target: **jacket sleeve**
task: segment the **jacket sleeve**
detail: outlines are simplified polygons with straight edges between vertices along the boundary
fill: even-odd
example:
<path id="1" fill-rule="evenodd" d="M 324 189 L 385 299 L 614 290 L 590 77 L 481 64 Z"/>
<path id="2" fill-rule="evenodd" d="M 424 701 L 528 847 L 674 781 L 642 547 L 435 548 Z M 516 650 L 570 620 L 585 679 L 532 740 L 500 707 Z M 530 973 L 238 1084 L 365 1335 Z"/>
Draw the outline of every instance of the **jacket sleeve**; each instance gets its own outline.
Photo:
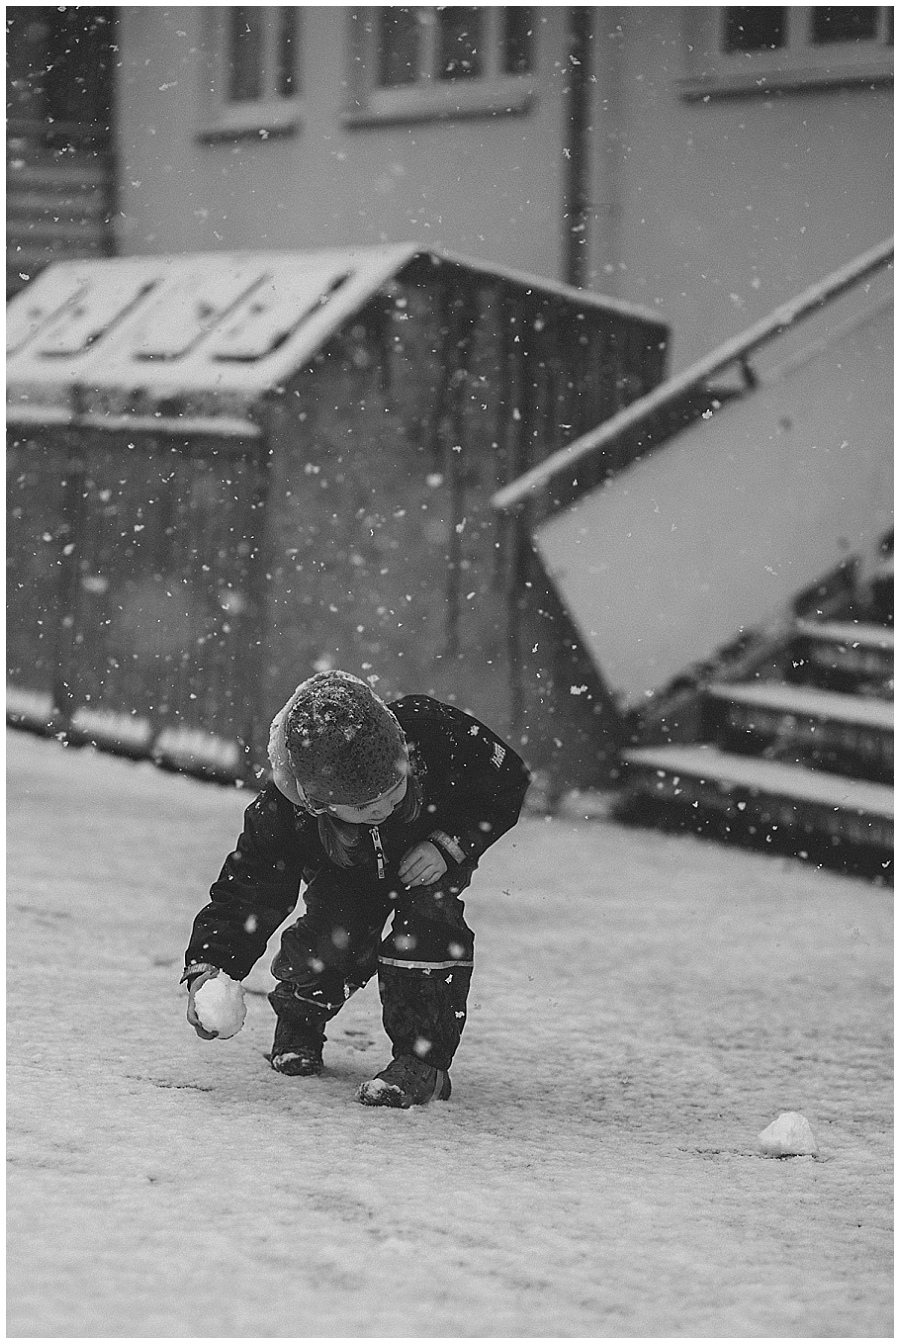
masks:
<path id="1" fill-rule="evenodd" d="M 268 786 L 245 811 L 243 829 L 233 852 L 229 854 L 210 892 L 211 900 L 195 917 L 184 964 L 210 963 L 239 981 L 244 978 L 263 954 L 271 936 L 293 909 L 299 898 L 302 858 L 294 824 L 294 809 L 272 784 Z"/>
<path id="2" fill-rule="evenodd" d="M 438 809 L 435 829 L 428 835 L 447 857 L 457 863 L 474 862 L 506 832 L 516 824 L 531 778 L 528 768 L 514 750 L 483 724 L 453 707 L 445 706 L 446 714 L 441 725 L 447 752 L 445 767 L 450 787 Z"/>

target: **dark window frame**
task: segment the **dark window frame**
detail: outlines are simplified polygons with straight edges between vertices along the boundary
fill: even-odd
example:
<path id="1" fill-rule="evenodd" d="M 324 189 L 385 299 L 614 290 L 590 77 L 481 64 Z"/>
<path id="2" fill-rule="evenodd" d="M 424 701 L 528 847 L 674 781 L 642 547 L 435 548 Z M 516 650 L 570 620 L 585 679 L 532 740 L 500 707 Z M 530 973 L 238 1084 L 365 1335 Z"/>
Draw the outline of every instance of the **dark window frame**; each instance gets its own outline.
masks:
<path id="1" fill-rule="evenodd" d="M 728 42 L 729 18 L 740 12 L 741 7 L 691 7 L 683 9 L 686 71 L 678 82 L 679 92 L 687 98 L 765 93 L 773 91 L 887 82 L 893 79 L 893 39 L 890 6 L 873 7 L 878 15 L 874 37 L 826 42 L 814 41 L 814 16 L 822 7 L 780 6 L 783 17 L 783 38 L 778 45 L 761 43 L 743 50 Z M 754 13 L 753 22 L 759 31 L 763 25 L 762 13 L 774 11 L 776 7 L 759 7 Z"/>
<path id="2" fill-rule="evenodd" d="M 303 110 L 301 95 L 302 23 L 300 6 L 267 6 L 241 7 L 211 6 L 202 11 L 204 49 L 207 55 L 201 133 L 203 139 L 254 137 L 294 133 L 302 126 Z M 250 63 L 243 70 L 233 58 L 240 36 L 237 25 L 246 20 L 249 40 L 243 52 Z"/>
<path id="3" fill-rule="evenodd" d="M 540 11 L 534 7 L 456 7 L 367 7 L 351 11 L 351 89 L 343 121 L 348 125 L 429 120 L 527 112 L 534 102 Z M 475 18 L 475 33 L 466 58 L 455 68 L 449 64 L 450 51 L 445 42 L 452 29 L 441 21 L 446 13 L 463 38 L 469 34 L 462 14 Z M 393 29 L 398 44 L 394 51 L 385 51 L 383 40 L 386 23 Z M 525 12 L 529 17 L 528 30 L 522 27 Z M 530 61 L 530 70 L 520 67 Z M 472 69 L 462 68 L 471 60 Z"/>

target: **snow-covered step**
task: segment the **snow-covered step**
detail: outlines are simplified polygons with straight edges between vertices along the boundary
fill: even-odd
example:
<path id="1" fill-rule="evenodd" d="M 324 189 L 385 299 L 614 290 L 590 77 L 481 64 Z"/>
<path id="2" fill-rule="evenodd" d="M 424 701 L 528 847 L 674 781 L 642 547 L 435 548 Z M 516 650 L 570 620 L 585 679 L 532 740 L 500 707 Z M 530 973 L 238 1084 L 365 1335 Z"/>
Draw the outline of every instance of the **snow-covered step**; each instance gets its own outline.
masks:
<path id="1" fill-rule="evenodd" d="M 893 628 L 872 623 L 800 620 L 795 627 L 797 639 L 803 646 L 803 655 L 816 671 L 832 674 L 844 684 L 851 687 L 857 681 L 869 684 L 889 698 L 892 686 L 894 651 Z"/>
<path id="2" fill-rule="evenodd" d="M 689 744 L 628 749 L 623 757 L 629 766 L 649 767 L 663 775 L 674 773 L 770 793 L 893 820 L 893 790 L 890 786 L 872 783 L 724 752 L 710 744 Z"/>
<path id="3" fill-rule="evenodd" d="M 894 629 L 873 623 L 803 620 L 799 620 L 796 625 L 797 631 L 813 639 L 834 643 L 848 644 L 853 647 L 874 648 L 894 653 Z"/>
<path id="4" fill-rule="evenodd" d="M 890 786 L 726 752 L 708 744 L 643 747 L 627 750 L 623 756 L 627 771 L 626 786 L 629 793 L 688 806 L 709 807 L 727 814 L 736 822 L 748 812 L 764 826 L 780 826 L 807 833 L 814 831 L 861 845 L 889 849 L 893 843 L 893 791 Z"/>
<path id="5" fill-rule="evenodd" d="M 708 693 L 715 698 L 755 710 L 770 711 L 775 714 L 839 722 L 891 732 L 893 728 L 893 705 L 888 701 L 822 690 L 814 687 L 760 681 L 753 683 L 718 683 L 711 686 Z"/>
<path id="6" fill-rule="evenodd" d="M 884 699 L 824 690 L 817 687 L 760 681 L 751 683 L 717 684 L 709 688 L 710 701 L 719 711 L 710 716 L 711 735 L 727 750 L 756 753 L 790 764 L 884 782 L 893 778 L 893 704 Z"/>

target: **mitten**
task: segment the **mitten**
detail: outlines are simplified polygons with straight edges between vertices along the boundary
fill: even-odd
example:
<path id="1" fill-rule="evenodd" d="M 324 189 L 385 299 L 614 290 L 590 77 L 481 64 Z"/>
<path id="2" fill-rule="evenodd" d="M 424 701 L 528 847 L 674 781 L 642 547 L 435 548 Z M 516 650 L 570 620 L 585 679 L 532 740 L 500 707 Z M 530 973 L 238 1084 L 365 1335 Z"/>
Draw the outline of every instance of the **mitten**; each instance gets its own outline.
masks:
<path id="1" fill-rule="evenodd" d="M 198 1036 L 206 1040 L 213 1039 L 219 1034 L 215 1031 L 207 1031 L 203 1026 L 197 1013 L 195 1001 L 197 992 L 204 983 L 219 975 L 219 968 L 211 966 L 205 966 L 198 969 L 195 974 L 190 974 L 190 967 L 185 976 L 188 986 L 187 1020 L 193 1027 Z"/>
<path id="2" fill-rule="evenodd" d="M 193 988 L 192 1005 L 194 1016 L 199 1024 L 198 1033 L 205 1038 L 217 1037 L 223 1040 L 233 1037 L 241 1030 L 247 1015 L 242 984 L 220 971 L 203 979 L 199 977 Z"/>

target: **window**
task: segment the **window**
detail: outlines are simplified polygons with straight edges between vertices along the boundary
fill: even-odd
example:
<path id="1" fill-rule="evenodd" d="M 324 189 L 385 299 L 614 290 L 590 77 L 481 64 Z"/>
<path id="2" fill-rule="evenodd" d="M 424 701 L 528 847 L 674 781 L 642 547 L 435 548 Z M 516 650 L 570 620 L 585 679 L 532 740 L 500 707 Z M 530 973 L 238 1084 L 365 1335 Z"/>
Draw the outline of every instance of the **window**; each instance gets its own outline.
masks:
<path id="1" fill-rule="evenodd" d="M 689 96 L 735 93 L 889 80 L 892 76 L 892 7 L 750 7 L 686 8 L 687 76 L 681 83 L 682 92 Z"/>
<path id="2" fill-rule="evenodd" d="M 212 7 L 203 11 L 207 26 L 205 46 L 208 57 L 207 113 L 203 130 L 210 137 L 286 132 L 294 129 L 300 121 L 299 84 L 299 16 L 297 7 L 277 6 Z"/>
<path id="3" fill-rule="evenodd" d="M 529 7 L 454 6 L 428 7 L 392 6 L 355 10 L 351 14 L 353 40 L 354 84 L 346 118 L 349 122 L 396 121 L 518 112 L 527 110 L 533 97 L 536 38 L 536 11 Z"/>
<path id="4" fill-rule="evenodd" d="M 879 11 L 877 7 L 861 8 L 820 7 L 812 9 L 812 25 L 811 40 L 818 45 L 839 42 L 856 42 L 862 40 L 877 40 L 879 33 Z"/>
<path id="5" fill-rule="evenodd" d="M 786 32 L 786 14 L 784 8 L 758 7 L 729 7 L 724 11 L 722 47 L 726 53 L 774 50 L 784 47 Z"/>

